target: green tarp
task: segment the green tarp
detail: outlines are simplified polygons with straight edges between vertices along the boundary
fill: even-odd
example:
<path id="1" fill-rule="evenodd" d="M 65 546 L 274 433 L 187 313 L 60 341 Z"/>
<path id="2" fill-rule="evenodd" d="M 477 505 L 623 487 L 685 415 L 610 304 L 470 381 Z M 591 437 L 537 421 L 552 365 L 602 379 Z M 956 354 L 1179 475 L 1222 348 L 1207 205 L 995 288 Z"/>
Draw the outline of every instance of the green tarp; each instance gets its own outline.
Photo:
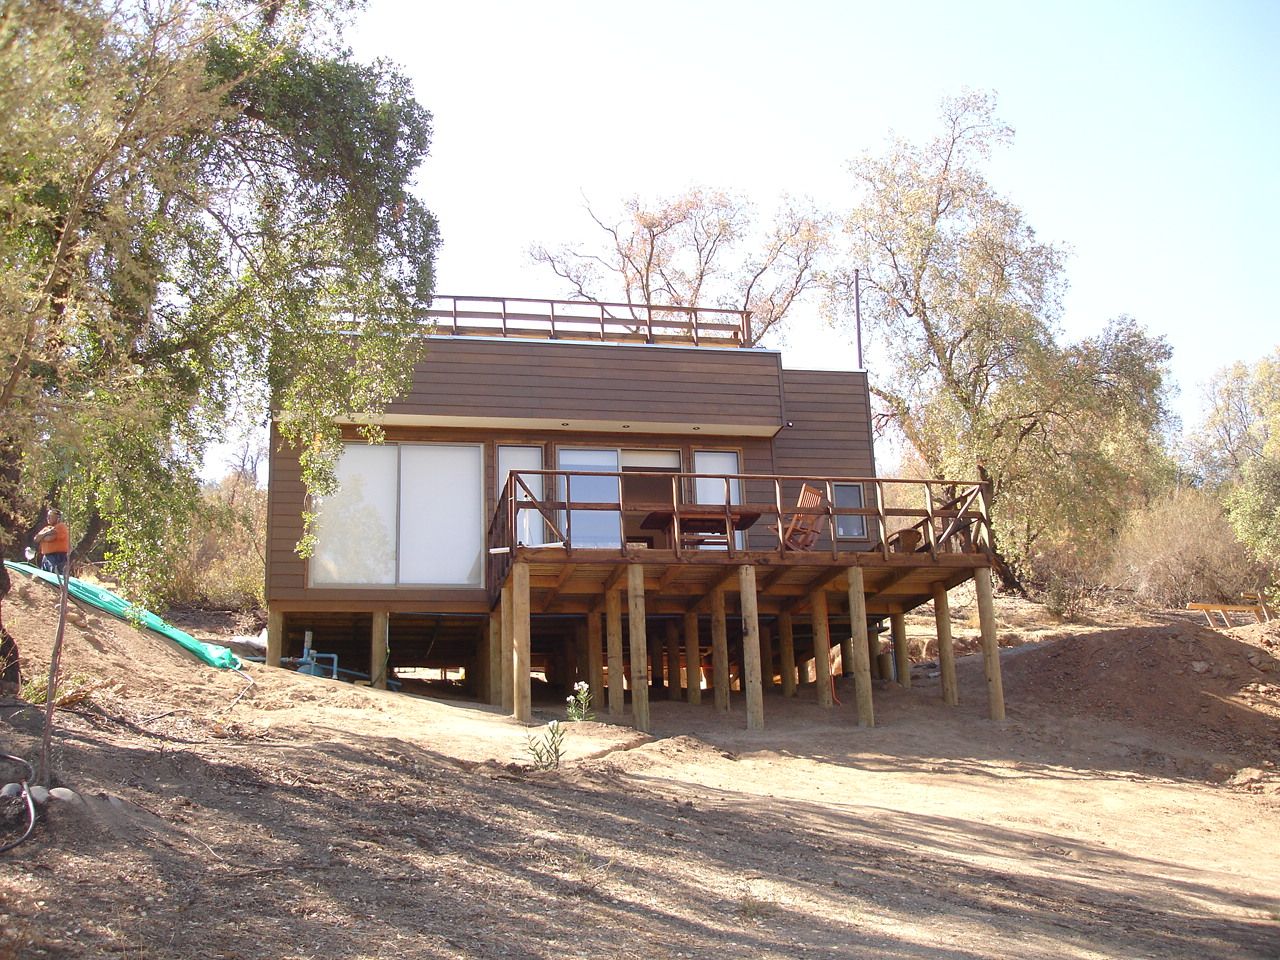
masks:
<path id="1" fill-rule="evenodd" d="M 238 669 L 242 664 L 229 649 L 220 645 L 203 642 L 174 627 L 156 615 L 138 607 L 113 592 L 72 577 L 68 579 L 68 593 L 78 600 L 140 625 L 172 640 L 211 666 L 226 669 Z M 56 587 L 60 586 L 61 578 L 31 565 L 5 560 L 5 565 L 15 571 L 44 581 Z"/>

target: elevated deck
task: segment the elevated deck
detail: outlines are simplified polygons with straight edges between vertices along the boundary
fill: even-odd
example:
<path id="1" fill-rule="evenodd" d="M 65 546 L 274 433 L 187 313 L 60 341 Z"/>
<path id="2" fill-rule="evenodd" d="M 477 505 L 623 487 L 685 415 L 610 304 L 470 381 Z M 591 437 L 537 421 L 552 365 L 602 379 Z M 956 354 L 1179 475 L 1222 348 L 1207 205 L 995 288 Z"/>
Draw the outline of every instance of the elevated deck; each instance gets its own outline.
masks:
<path id="1" fill-rule="evenodd" d="M 731 309 L 585 301 L 570 301 L 518 298 L 436 295 L 423 316 L 435 322 L 438 333 L 460 336 L 505 337 L 635 344 L 664 344 L 713 347 L 749 347 L 749 312 Z"/>

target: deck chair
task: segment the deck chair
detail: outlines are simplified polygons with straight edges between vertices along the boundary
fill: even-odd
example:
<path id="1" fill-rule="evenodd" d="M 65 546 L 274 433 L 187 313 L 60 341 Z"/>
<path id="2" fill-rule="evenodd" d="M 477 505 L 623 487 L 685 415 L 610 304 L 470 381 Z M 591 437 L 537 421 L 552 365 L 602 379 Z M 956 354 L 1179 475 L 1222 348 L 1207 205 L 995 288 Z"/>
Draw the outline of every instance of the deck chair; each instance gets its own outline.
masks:
<path id="1" fill-rule="evenodd" d="M 812 513 L 792 513 L 789 518 L 780 518 L 780 525 L 774 529 L 781 529 L 781 539 L 785 550 L 806 551 L 812 548 L 825 531 L 829 519 L 828 515 Z M 805 482 L 802 487 L 796 505 L 799 509 L 812 510 L 823 506 L 827 500 L 821 489 Z M 785 519 L 785 527 L 780 526 Z"/>

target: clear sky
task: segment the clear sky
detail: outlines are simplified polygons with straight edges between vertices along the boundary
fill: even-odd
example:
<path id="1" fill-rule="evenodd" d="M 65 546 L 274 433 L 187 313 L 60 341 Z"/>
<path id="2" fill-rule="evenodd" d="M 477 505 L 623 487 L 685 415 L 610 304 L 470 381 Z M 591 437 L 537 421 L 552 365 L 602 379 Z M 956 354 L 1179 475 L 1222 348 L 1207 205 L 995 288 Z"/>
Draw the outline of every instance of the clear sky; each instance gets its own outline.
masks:
<path id="1" fill-rule="evenodd" d="M 1280 4 L 1277 0 L 1198 2 L 825 2 L 460 2 L 373 0 L 350 35 L 357 56 L 398 61 L 435 119 L 432 153 L 420 176 L 420 194 L 442 223 L 437 288 L 440 293 L 552 297 L 568 292 L 550 271 L 529 261 L 529 246 L 594 240 L 582 199 L 608 209 L 629 195 L 670 195 L 694 184 L 741 191 L 766 206 L 783 192 L 804 195 L 837 212 L 852 204 L 847 160 L 883 146 L 890 131 L 918 140 L 933 133 L 939 99 L 967 87 L 997 92 L 1000 118 L 1016 129 L 1016 141 L 996 155 L 988 171 L 994 186 L 1022 207 L 1039 236 L 1070 249 L 1063 329 L 1068 338 L 1089 335 L 1119 313 L 1130 314 L 1174 346 L 1175 410 L 1188 422 L 1199 416 L 1202 387 L 1215 370 L 1237 360 L 1251 361 L 1280 344 L 1280 314 L 1274 294 L 1280 266 Z M 819 326 L 799 316 L 785 354 L 789 366 L 852 368 L 852 348 L 831 333 L 800 334 Z"/>

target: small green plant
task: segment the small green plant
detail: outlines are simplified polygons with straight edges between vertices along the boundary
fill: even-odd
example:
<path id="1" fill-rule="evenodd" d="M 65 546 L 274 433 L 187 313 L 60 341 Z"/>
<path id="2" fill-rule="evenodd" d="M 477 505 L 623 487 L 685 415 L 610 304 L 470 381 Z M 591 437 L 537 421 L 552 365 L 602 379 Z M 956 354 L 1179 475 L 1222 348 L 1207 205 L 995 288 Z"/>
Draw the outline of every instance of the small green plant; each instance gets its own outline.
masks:
<path id="1" fill-rule="evenodd" d="M 76 674 L 61 677 L 59 682 L 55 707 L 73 706 L 91 699 L 93 694 L 110 686 L 106 681 Z M 18 693 L 19 698 L 31 704 L 42 705 L 48 702 L 48 677 L 42 673 L 24 678 Z"/>
<path id="2" fill-rule="evenodd" d="M 572 695 L 566 698 L 567 707 L 566 712 L 568 721 L 590 721 L 595 718 L 590 708 L 592 699 L 589 684 L 583 681 L 578 681 L 574 686 Z"/>
<path id="3" fill-rule="evenodd" d="M 564 753 L 563 745 L 565 733 L 563 725 L 559 721 L 553 720 L 547 724 L 546 732 L 540 737 L 529 735 L 527 748 L 536 770 L 558 769 L 561 765 Z"/>

